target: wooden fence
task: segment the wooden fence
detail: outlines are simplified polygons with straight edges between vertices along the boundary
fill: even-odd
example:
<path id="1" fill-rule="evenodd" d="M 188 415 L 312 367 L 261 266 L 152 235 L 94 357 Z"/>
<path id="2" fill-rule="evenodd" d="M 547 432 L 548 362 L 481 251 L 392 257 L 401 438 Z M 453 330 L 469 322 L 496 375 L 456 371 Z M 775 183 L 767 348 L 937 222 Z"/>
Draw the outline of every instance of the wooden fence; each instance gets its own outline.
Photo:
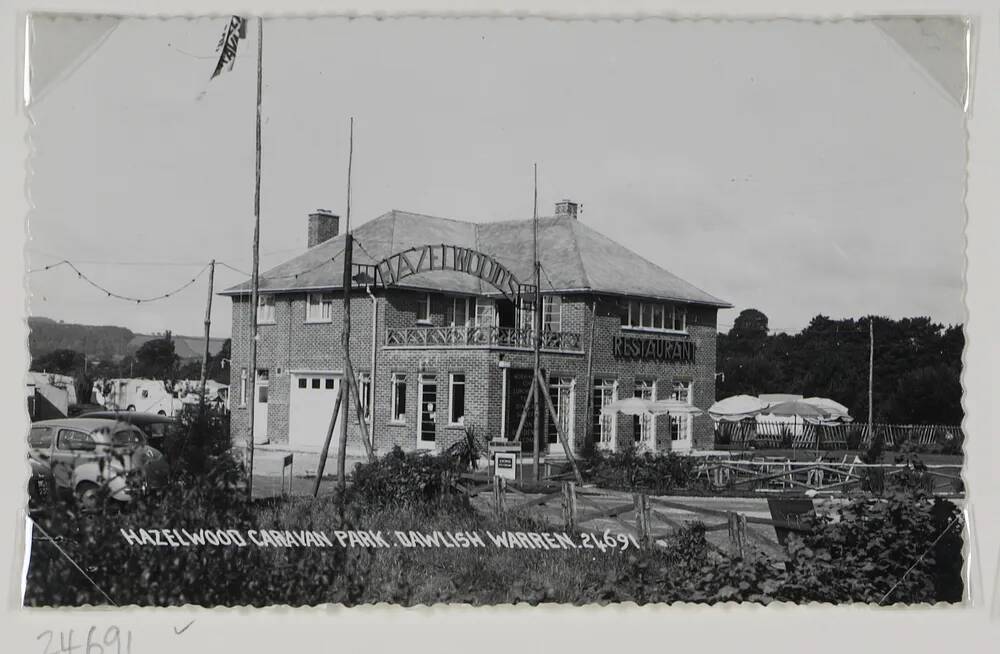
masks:
<path id="1" fill-rule="evenodd" d="M 483 475 L 466 474 L 454 483 L 454 487 L 469 497 L 488 497 L 485 503 L 499 517 L 515 514 L 528 515 L 562 525 L 568 532 L 585 531 L 589 527 L 598 531 L 606 524 L 614 524 L 619 532 L 626 534 L 641 548 L 655 547 L 658 541 L 676 534 L 688 522 L 696 521 L 702 524 L 707 535 L 716 532 L 727 532 L 722 546 L 708 538 L 709 547 L 728 555 L 744 556 L 749 540 L 781 556 L 778 531 L 805 531 L 802 523 L 750 516 L 737 512 L 711 508 L 640 493 L 629 493 L 579 486 L 572 481 L 522 488 L 499 477 L 489 478 Z M 691 513 L 690 519 L 668 515 L 665 509 Z M 759 531 L 759 527 L 775 528 L 776 538 L 772 539 Z M 558 513 L 543 511 L 545 507 L 558 509 Z"/>
<path id="2" fill-rule="evenodd" d="M 759 493 L 826 495 L 837 495 L 856 490 L 880 495 L 888 484 L 906 482 L 909 486 L 920 488 L 931 494 L 946 496 L 960 496 L 964 494 L 961 464 L 914 465 L 908 464 L 864 464 L 857 460 L 834 462 L 818 458 L 814 461 L 792 461 L 786 458 L 781 459 L 764 457 L 746 460 L 715 458 L 705 458 L 695 466 L 695 481 L 700 480 L 707 489 L 718 492 L 735 491 Z"/>
<path id="3" fill-rule="evenodd" d="M 716 425 L 716 442 L 746 447 L 752 445 L 756 448 L 773 448 L 790 447 L 798 449 L 852 449 L 853 441 L 860 446 L 870 445 L 873 433 L 882 433 L 886 447 L 894 447 L 908 442 L 923 446 L 938 444 L 943 446 L 953 443 L 959 448 L 964 441 L 964 434 L 960 426 L 950 425 L 900 425 L 880 423 L 855 423 L 828 425 L 800 424 L 796 426 L 775 422 L 758 422 L 752 419 L 738 422 L 719 421 Z"/>

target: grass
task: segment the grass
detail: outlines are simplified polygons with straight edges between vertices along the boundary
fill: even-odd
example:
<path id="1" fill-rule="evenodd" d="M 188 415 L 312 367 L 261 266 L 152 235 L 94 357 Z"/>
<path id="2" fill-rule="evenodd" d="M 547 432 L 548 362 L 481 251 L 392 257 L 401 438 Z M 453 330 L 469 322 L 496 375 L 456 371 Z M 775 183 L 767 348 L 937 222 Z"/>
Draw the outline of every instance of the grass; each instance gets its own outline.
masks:
<path id="1" fill-rule="evenodd" d="M 599 585 L 611 574 L 617 574 L 629 559 L 627 551 L 506 549 L 493 546 L 485 536 L 486 531 L 552 532 L 553 528 L 545 523 L 525 517 L 507 516 L 501 519 L 480 513 L 458 502 L 446 501 L 430 507 L 398 507 L 375 513 L 360 513 L 347 518 L 348 528 L 381 531 L 387 537 L 395 531 L 429 533 L 437 530 L 449 532 L 478 532 L 486 539 L 487 547 L 455 548 L 434 547 L 420 548 L 391 547 L 365 550 L 359 563 L 365 571 L 365 589 L 361 602 L 393 601 L 413 605 L 446 601 L 485 604 L 550 601 L 571 603 L 587 601 L 587 588 Z M 333 500 L 292 500 L 261 509 L 260 523 L 274 529 L 302 529 L 303 525 L 329 533 L 344 528 Z"/>

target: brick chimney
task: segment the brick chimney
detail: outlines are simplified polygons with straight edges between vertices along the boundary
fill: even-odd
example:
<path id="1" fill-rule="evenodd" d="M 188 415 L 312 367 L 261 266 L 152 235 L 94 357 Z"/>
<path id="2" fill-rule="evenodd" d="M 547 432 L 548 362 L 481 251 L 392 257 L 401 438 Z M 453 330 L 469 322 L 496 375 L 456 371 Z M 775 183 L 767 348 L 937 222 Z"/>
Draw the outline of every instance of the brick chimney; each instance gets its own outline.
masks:
<path id="1" fill-rule="evenodd" d="M 556 211 L 555 213 L 556 217 L 569 217 L 574 219 L 578 219 L 578 215 L 582 210 L 582 206 L 568 199 L 564 199 L 556 203 Z"/>
<path id="2" fill-rule="evenodd" d="M 314 212 L 309 214 L 307 240 L 307 246 L 311 248 L 335 237 L 339 234 L 339 217 L 328 210 L 322 209 L 318 209 Z"/>

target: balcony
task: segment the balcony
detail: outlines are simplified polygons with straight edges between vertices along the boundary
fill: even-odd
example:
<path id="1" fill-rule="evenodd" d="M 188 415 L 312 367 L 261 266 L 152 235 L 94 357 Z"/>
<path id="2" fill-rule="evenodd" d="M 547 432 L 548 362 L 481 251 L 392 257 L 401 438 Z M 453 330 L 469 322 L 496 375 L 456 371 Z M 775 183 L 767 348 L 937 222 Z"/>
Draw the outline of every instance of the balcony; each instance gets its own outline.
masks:
<path id="1" fill-rule="evenodd" d="M 384 345 L 388 348 L 405 348 L 414 349 L 431 348 L 435 349 L 446 348 L 506 349 L 531 351 L 533 347 L 533 330 L 510 327 L 487 327 L 471 326 L 443 327 L 424 326 L 420 327 L 396 328 L 387 329 Z M 568 332 L 543 331 L 541 337 L 541 350 L 546 351 L 582 353 L 582 342 L 579 334 Z"/>

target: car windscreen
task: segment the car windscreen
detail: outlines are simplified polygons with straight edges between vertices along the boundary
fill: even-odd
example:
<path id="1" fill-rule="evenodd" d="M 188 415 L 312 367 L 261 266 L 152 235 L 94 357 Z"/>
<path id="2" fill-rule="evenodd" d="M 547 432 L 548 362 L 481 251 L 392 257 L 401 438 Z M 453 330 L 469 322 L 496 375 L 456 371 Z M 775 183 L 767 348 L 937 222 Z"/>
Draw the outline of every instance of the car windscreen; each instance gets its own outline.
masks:
<path id="1" fill-rule="evenodd" d="M 151 437 L 160 438 L 166 436 L 168 430 L 172 423 L 164 422 L 157 422 L 145 426 L 145 430 Z"/>
<path id="2" fill-rule="evenodd" d="M 113 433 L 111 439 L 111 444 L 115 447 L 125 447 L 139 445 L 143 445 L 143 439 L 141 434 L 137 431 L 133 429 L 123 429 Z"/>

